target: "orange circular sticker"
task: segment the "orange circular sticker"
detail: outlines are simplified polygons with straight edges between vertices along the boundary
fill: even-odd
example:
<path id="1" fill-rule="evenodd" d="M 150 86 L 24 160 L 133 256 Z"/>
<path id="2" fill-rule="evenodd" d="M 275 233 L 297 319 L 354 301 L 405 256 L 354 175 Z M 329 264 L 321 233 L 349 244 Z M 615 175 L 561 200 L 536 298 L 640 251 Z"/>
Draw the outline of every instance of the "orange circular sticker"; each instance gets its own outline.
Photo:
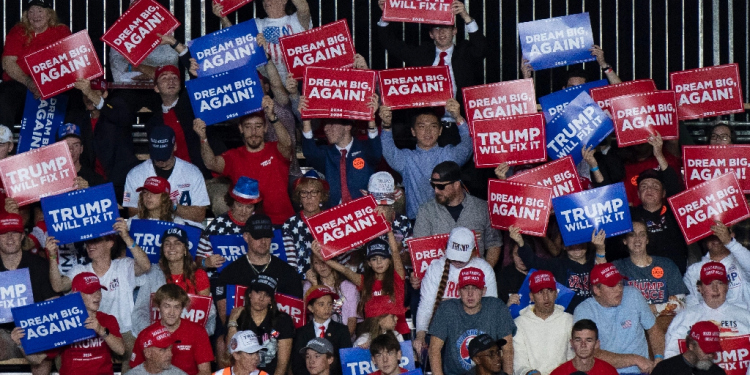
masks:
<path id="1" fill-rule="evenodd" d="M 637 182 L 638 176 L 638 175 L 631 177 L 631 184 L 634 186 L 638 186 Z"/>
<path id="2" fill-rule="evenodd" d="M 359 170 L 363 169 L 365 166 L 365 162 L 363 158 L 357 158 L 353 160 L 353 167 Z"/>
<path id="3" fill-rule="evenodd" d="M 663 268 L 656 266 L 658 267 L 654 267 L 651 272 L 653 277 L 659 279 L 660 279 L 664 276 L 664 272 Z"/>

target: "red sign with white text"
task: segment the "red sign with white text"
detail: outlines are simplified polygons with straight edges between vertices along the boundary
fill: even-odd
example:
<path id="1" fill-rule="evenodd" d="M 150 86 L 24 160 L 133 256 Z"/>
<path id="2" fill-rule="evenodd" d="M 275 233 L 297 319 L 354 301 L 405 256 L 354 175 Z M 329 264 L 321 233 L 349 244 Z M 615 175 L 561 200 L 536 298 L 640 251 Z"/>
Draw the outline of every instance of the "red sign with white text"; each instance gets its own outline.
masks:
<path id="1" fill-rule="evenodd" d="M 453 98 L 452 80 L 448 66 L 428 66 L 426 67 L 413 67 L 397 69 L 382 70 L 378 73 L 383 105 L 388 106 L 393 110 L 398 109 L 437 106 L 444 106 L 449 98 Z"/>
<path id="2" fill-rule="evenodd" d="M 302 77 L 305 73 L 305 67 L 349 68 L 353 65 L 355 53 L 346 18 L 331 23 L 299 33 L 281 37 L 279 41 L 288 71 L 296 77 Z"/>
<path id="3" fill-rule="evenodd" d="M 545 122 L 543 113 L 531 114 L 475 121 L 470 125 L 473 142 L 475 163 L 478 168 L 495 167 L 505 162 L 511 165 L 523 164 L 547 161 L 547 149 L 544 144 L 545 136 Z"/>
<path id="4" fill-rule="evenodd" d="M 223 17 L 232 12 L 249 3 L 253 0 L 214 0 L 213 3 L 218 4 L 223 6 L 221 14 Z"/>
<path id="5" fill-rule="evenodd" d="M 750 145 L 706 145 L 704 146 L 682 146 L 683 156 L 684 174 L 686 182 L 686 186 L 689 188 L 718 177 L 727 173 L 734 173 L 737 178 L 744 193 L 750 193 L 750 167 L 748 159 L 750 156 Z"/>
<path id="6" fill-rule="evenodd" d="M 208 320 L 209 313 L 212 305 L 212 297 L 188 294 L 190 301 L 189 308 L 184 308 L 181 315 L 181 319 L 187 319 L 192 322 L 205 327 Z M 152 324 L 153 323 L 160 320 L 161 318 L 160 312 L 158 306 L 154 306 L 153 302 L 154 292 L 151 295 L 150 309 L 151 313 L 150 315 Z"/>
<path id="7" fill-rule="evenodd" d="M 154 0 L 140 0 L 133 3 L 105 33 L 101 38 L 102 41 L 113 48 L 132 64 L 137 66 L 161 43 L 161 39 L 157 34 L 167 35 L 179 27 L 180 23 L 169 10 Z"/>
<path id="8" fill-rule="evenodd" d="M 411 258 L 414 271 L 418 279 L 422 279 L 429 265 L 435 260 L 443 256 L 450 234 L 441 234 L 425 237 L 408 239 L 407 244 Z"/>
<path id="9" fill-rule="evenodd" d="M 728 173 L 722 176 L 700 184 L 669 198 L 668 201 L 682 231 L 687 243 L 691 244 L 712 234 L 711 227 L 716 219 L 729 226 L 750 216 L 750 212 L 738 181 L 734 173 Z"/>
<path id="10" fill-rule="evenodd" d="M 618 144 L 621 147 L 647 143 L 650 136 L 659 133 L 664 140 L 679 139 L 679 129 L 675 101 L 675 95 L 673 91 L 655 91 L 653 92 L 616 97 L 611 99 L 611 107 Z"/>
<path id="11" fill-rule="evenodd" d="M 275 298 L 278 309 L 290 315 L 294 322 L 295 329 L 298 329 L 302 327 L 306 324 L 306 313 L 305 304 L 303 300 L 289 296 L 284 294 L 276 293 Z"/>
<path id="12" fill-rule="evenodd" d="M 507 230 L 511 226 L 517 226 L 521 233 L 536 236 L 544 236 L 546 233 L 551 206 L 551 201 L 553 192 L 551 188 L 516 182 L 490 179 L 488 189 L 488 204 L 491 226 L 496 229 Z"/>
<path id="13" fill-rule="evenodd" d="M 592 98 L 611 119 L 613 117 L 610 100 L 615 97 L 656 91 L 656 85 L 652 79 L 642 79 L 640 80 L 629 81 L 621 83 L 594 88 L 589 91 Z"/>
<path id="14" fill-rule="evenodd" d="M 750 353 L 750 335 L 743 335 L 741 336 L 720 336 L 720 345 L 722 350 L 714 358 L 714 363 L 721 367 L 727 375 L 747 375 L 750 364 L 748 356 Z M 685 353 L 687 350 L 687 345 L 685 339 L 679 339 L 678 342 L 680 353 Z M 720 330 L 724 328 L 720 327 Z"/>
<path id="15" fill-rule="evenodd" d="M 376 212 L 377 204 L 371 194 L 349 202 L 343 203 L 309 218 L 304 219 L 314 239 L 322 245 L 321 255 L 326 260 L 350 250 L 363 245 L 369 241 L 391 230 L 390 224 L 386 221 L 384 217 Z"/>
<path id="16" fill-rule="evenodd" d="M 24 59 L 31 71 L 31 76 L 39 90 L 42 98 L 46 99 L 73 88 L 75 82 L 78 78 L 93 79 L 103 75 L 103 71 L 97 55 L 89 36 L 85 29 L 25 56 Z"/>
<path id="17" fill-rule="evenodd" d="M 738 64 L 729 64 L 670 73 L 671 88 L 677 94 L 677 108 L 679 120 L 695 119 L 744 112 L 744 106 Z"/>
<path id="18" fill-rule="evenodd" d="M 468 124 L 472 124 L 476 120 L 492 119 L 527 114 L 532 114 L 537 112 L 536 106 L 534 85 L 532 79 L 520 79 L 522 80 L 507 81 L 478 86 L 468 87 L 462 89 L 463 94 L 464 108 L 466 112 Z"/>
<path id="19" fill-rule="evenodd" d="M 566 157 L 549 162 L 545 164 L 509 177 L 507 180 L 527 184 L 535 184 L 541 186 L 552 188 L 553 192 L 553 197 L 557 197 L 565 195 L 579 192 L 583 190 L 577 171 L 576 166 L 571 155 L 566 156 Z"/>
<path id="20" fill-rule="evenodd" d="M 371 70 L 339 69 L 308 67 L 305 72 L 304 81 L 304 95 L 307 100 L 307 109 L 301 111 L 302 118 L 339 118 L 370 121 L 374 119 L 374 111 L 368 106 L 375 91 L 375 84 L 376 72 Z"/>
<path id="21" fill-rule="evenodd" d="M 73 190 L 77 173 L 70 154 L 69 148 L 65 142 L 58 142 L 51 145 L 32 150 L 0 160 L 0 176 L 7 196 L 15 199 L 20 206 L 39 201 L 43 197 L 59 194 Z"/>
<path id="22" fill-rule="evenodd" d="M 455 21 L 451 6 L 453 0 L 386 0 L 382 15 L 383 21 L 390 22 L 403 22 L 422 23 L 446 25 L 453 25 Z"/>

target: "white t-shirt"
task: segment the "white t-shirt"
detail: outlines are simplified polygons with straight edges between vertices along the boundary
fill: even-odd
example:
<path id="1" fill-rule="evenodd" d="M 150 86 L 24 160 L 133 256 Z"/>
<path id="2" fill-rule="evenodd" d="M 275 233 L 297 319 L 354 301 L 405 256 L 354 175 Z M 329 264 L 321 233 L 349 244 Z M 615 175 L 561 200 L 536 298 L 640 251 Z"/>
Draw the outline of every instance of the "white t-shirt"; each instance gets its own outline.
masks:
<path id="1" fill-rule="evenodd" d="M 300 23 L 296 12 L 294 14 L 285 16 L 280 18 L 255 18 L 257 29 L 263 34 L 269 45 L 268 52 L 271 60 L 276 67 L 283 83 L 286 79 L 287 71 L 283 54 L 279 42 L 280 37 L 294 34 L 302 32 L 306 30 Z M 307 29 L 313 28 L 311 19 Z"/>
<path id="2" fill-rule="evenodd" d="M 112 261 L 110 267 L 103 276 L 99 276 L 100 284 L 108 289 L 102 291 L 102 299 L 100 303 L 99 311 L 114 316 L 119 323 L 121 332 L 130 332 L 132 324 L 131 317 L 134 305 L 133 292 L 135 285 L 135 263 L 133 258 L 119 258 Z M 71 279 L 77 275 L 84 272 L 90 272 L 95 273 L 91 263 L 84 265 L 75 265 L 70 273 Z"/>
<path id="3" fill-rule="evenodd" d="M 665 350 L 665 358 L 669 358 L 674 356 L 680 354 L 678 340 L 685 340 L 686 337 L 693 324 L 702 321 L 710 321 L 720 325 L 720 337 L 726 337 L 746 335 L 750 334 L 750 313 L 746 310 L 726 302 L 716 309 L 711 308 L 702 301 L 700 304 L 689 307 L 677 314 L 671 323 L 666 333 Z"/>

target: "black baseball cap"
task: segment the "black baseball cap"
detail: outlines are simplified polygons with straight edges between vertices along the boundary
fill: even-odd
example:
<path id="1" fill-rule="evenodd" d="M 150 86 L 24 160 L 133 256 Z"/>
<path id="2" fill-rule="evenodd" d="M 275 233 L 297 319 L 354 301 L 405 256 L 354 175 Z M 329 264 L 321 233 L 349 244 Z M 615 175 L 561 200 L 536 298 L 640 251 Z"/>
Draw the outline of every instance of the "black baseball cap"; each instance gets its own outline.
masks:
<path id="1" fill-rule="evenodd" d="M 165 161 L 171 158 L 174 149 L 175 141 L 175 133 L 169 126 L 157 126 L 153 128 L 149 137 L 150 145 L 149 149 L 150 153 L 150 158 L 155 161 Z"/>
<path id="2" fill-rule="evenodd" d="M 171 236 L 176 238 L 185 245 L 186 248 L 189 247 L 189 242 L 188 238 L 187 233 L 184 229 L 177 227 L 167 229 L 162 236 L 162 244 L 166 238 Z"/>
<path id="3" fill-rule="evenodd" d="M 646 179 L 654 179 L 658 181 L 663 185 L 664 184 L 661 175 L 657 170 L 653 169 L 648 169 L 643 171 L 638 175 L 637 180 L 637 185 L 640 185 L 641 182 Z"/>
<path id="4" fill-rule="evenodd" d="M 438 174 L 440 178 L 431 178 L 431 182 L 451 182 L 460 181 L 461 177 L 461 173 L 460 166 L 456 163 L 452 161 L 445 161 L 435 166 L 431 174 Z"/>
<path id="5" fill-rule="evenodd" d="M 269 296 L 273 296 L 275 294 L 277 285 L 277 280 L 267 275 L 259 275 L 254 279 L 253 279 L 248 287 L 252 291 L 265 291 Z"/>
<path id="6" fill-rule="evenodd" d="M 505 339 L 493 340 L 491 336 L 487 334 L 481 334 L 470 341 L 468 347 L 470 359 L 474 357 L 481 352 L 485 350 L 489 349 L 496 344 L 499 348 L 507 343 Z"/>
<path id="7" fill-rule="evenodd" d="M 44 8 L 51 9 L 53 8 L 53 1 L 51 0 L 27 0 L 24 9 L 27 10 L 31 7 L 34 6 L 39 6 Z"/>
<path id="8" fill-rule="evenodd" d="M 391 255 L 388 243 L 384 240 L 378 237 L 372 240 L 366 244 L 366 259 L 369 260 L 375 256 L 381 256 L 385 258 L 390 258 Z"/>
<path id="9" fill-rule="evenodd" d="M 266 215 L 262 214 L 254 214 L 247 220 L 243 228 L 243 233 L 246 232 L 250 234 L 252 238 L 257 240 L 263 238 L 273 238 L 274 235 L 271 218 Z"/>

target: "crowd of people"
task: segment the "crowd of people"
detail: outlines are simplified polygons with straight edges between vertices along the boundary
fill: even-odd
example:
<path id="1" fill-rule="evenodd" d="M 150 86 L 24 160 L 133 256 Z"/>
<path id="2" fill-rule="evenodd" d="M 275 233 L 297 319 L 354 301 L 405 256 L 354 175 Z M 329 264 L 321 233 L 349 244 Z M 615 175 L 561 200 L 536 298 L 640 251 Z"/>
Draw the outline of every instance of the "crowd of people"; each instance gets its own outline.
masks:
<path id="1" fill-rule="evenodd" d="M 402 374 L 403 341 L 411 340 L 414 357 L 424 370 L 436 375 L 721 374 L 721 338 L 750 335 L 750 220 L 728 227 L 717 220 L 710 235 L 695 246 L 688 246 L 665 199 L 684 190 L 680 146 L 694 144 L 689 134 L 681 131 L 679 140 L 664 141 L 657 132 L 644 144 L 619 149 L 611 137 L 596 147 L 584 148 L 577 170 L 586 189 L 625 181 L 631 205 L 632 232 L 607 239 L 604 231 L 593 231 L 590 243 L 566 246 L 554 216 L 550 217 L 546 237 L 526 237 L 517 226 L 504 231 L 491 227 L 486 196 L 488 177 L 504 179 L 533 166 L 501 166 L 489 171 L 473 167 L 473 148 L 460 89 L 483 83 L 482 64 L 489 48 L 478 24 L 459 0 L 450 4 L 457 22 L 464 21 L 468 39 L 455 43 L 456 26 L 431 26 L 431 43 L 408 47 L 383 19 L 377 21 L 377 36 L 390 53 L 408 66 L 448 65 L 457 96 L 440 108 L 392 111 L 375 94 L 368 103 L 376 119 L 365 124 L 343 119 L 302 119 L 300 113 L 307 105 L 296 78 L 287 72 L 277 37 L 306 31 L 313 26 L 307 0 L 259 0 L 268 17 L 255 20 L 269 63 L 258 69 L 265 87 L 261 111 L 235 119 L 240 147 L 229 149 L 215 129 L 194 115 L 184 84 L 186 71 L 196 77 L 197 64 L 186 45 L 168 34 L 142 64 L 133 66 L 115 50 L 107 57 L 115 83 L 152 83 L 153 90 L 109 89 L 99 80 L 79 79 L 68 95 L 82 98 L 79 109 L 73 100 L 56 140 L 67 143 L 77 172 L 76 189 L 112 182 L 122 208 L 111 235 L 64 245 L 48 234 L 39 203 L 22 206 L 3 192 L 0 210 L 0 271 L 29 268 L 35 303 L 79 292 L 90 317 L 84 322 L 96 337 L 43 353 L 25 354 L 21 342 L 26 330 L 11 323 L 0 324 L 0 360 L 26 357 L 34 374 L 48 374 L 55 363 L 61 374 L 111 374 L 117 362 L 127 374 L 360 375 L 342 364 L 339 349 L 369 349 L 375 375 Z M 71 34 L 59 21 L 50 0 L 27 0 L 21 21 L 8 32 L 2 57 L 3 80 L 0 84 L 0 159 L 13 155 L 13 130 L 27 90 L 40 97 L 23 55 Z M 326 259 L 306 220 L 330 208 L 370 195 L 392 230 L 354 250 Z M 166 221 L 202 229 L 196 257 L 190 256 L 188 233 L 178 226 L 162 233 L 158 263 L 153 263 L 129 232 L 133 219 Z M 408 240 L 449 233 L 447 245 L 419 278 L 411 258 Z M 147 107 L 148 160 L 137 159 L 130 129 L 139 108 Z M 211 235 L 240 235 L 248 251 L 231 261 L 212 247 Z M 277 293 L 304 300 L 307 323 L 297 328 L 293 316 L 277 307 Z M 210 296 L 213 300 L 204 326 L 182 316 L 193 296 Z M 710 144 L 725 145 L 737 142 L 734 128 L 719 123 L 709 131 Z M 590 50 L 610 84 L 621 82 L 597 45 Z M 564 88 L 582 84 L 589 78 L 586 71 L 571 68 Z M 417 140 L 414 148 L 397 147 L 398 133 Z M 224 27 L 233 25 L 218 3 L 212 9 Z M 569 303 L 558 303 L 559 284 L 573 292 Z M 353 69 L 368 69 L 365 57 L 357 54 Z M 530 63 L 522 62 L 523 77 L 534 77 Z M 514 320 L 508 307 L 523 307 Z M 526 281 L 530 294 L 520 295 Z M 281 243 L 271 243 L 280 230 Z M 247 287 L 240 297 L 235 286 Z"/>

